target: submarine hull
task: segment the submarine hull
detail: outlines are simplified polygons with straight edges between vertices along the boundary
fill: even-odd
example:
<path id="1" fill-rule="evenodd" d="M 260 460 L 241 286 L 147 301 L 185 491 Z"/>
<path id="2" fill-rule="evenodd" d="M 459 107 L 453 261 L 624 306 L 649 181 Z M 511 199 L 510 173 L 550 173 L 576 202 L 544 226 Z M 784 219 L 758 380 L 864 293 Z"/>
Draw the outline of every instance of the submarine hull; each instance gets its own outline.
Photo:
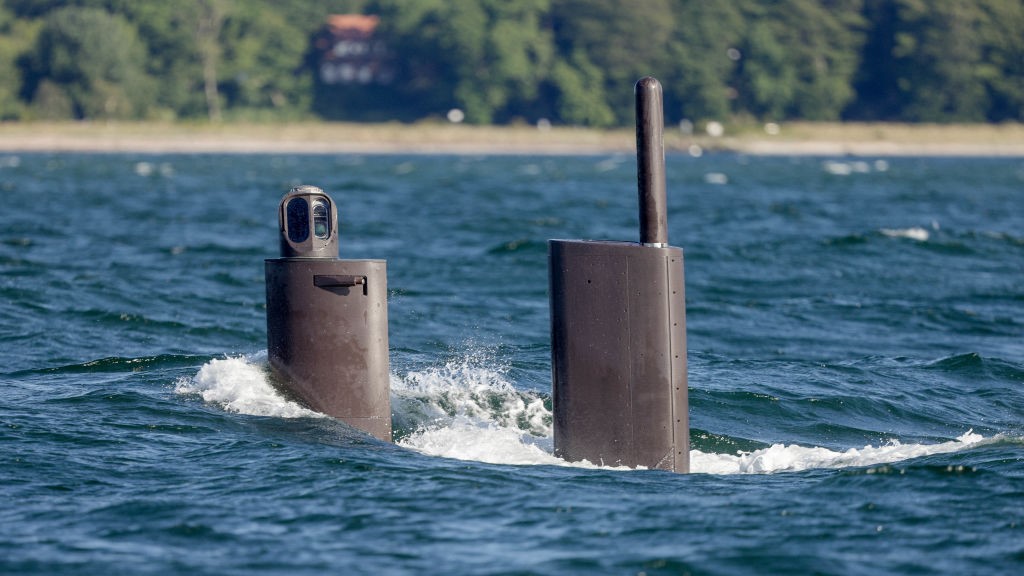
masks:
<path id="1" fill-rule="evenodd" d="M 571 240 L 550 240 L 549 247 L 553 398 L 553 425 L 555 454 L 567 460 L 611 466 L 643 467 L 684 473 L 689 471 L 689 444 L 683 251 L 676 247 L 652 247 L 635 243 Z"/>
<path id="2" fill-rule="evenodd" d="M 389 373 L 386 263 L 382 260 L 345 260 L 314 258 L 281 258 L 265 260 L 268 349 L 268 357 L 278 387 L 291 397 L 314 410 L 339 419 L 384 441 L 392 441 Z"/>

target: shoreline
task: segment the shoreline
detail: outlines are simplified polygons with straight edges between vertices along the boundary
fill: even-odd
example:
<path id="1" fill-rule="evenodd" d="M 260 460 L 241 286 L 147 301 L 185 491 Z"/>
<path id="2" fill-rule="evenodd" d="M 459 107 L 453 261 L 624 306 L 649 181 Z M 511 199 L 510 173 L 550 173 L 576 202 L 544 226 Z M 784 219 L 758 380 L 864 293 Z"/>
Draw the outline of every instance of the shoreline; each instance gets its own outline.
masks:
<path id="1" fill-rule="evenodd" d="M 566 127 L 542 129 L 525 125 L 500 127 L 441 124 L 367 124 L 316 122 L 265 124 L 81 123 L 0 123 L 0 153 L 276 154 L 349 154 L 576 155 L 635 154 L 635 132 L 631 129 L 598 130 Z M 943 125 L 796 123 L 782 125 L 777 136 L 750 128 L 718 138 L 684 134 L 668 126 L 665 133 L 665 148 L 668 153 L 728 152 L 755 155 L 812 156 L 933 156 L 1024 157 L 1024 125 Z"/>

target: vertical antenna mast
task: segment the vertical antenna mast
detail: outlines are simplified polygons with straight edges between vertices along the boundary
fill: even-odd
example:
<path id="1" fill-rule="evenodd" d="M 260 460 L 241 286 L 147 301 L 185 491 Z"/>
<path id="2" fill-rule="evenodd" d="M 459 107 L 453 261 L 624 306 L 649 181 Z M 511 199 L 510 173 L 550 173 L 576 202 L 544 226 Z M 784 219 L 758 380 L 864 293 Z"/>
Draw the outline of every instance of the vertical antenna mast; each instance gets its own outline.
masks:
<path id="1" fill-rule="evenodd" d="M 665 166 L 663 136 L 663 127 L 664 121 L 662 87 L 659 81 L 652 77 L 644 77 L 635 84 L 638 182 L 640 228 L 640 243 L 646 246 L 668 247 Z"/>

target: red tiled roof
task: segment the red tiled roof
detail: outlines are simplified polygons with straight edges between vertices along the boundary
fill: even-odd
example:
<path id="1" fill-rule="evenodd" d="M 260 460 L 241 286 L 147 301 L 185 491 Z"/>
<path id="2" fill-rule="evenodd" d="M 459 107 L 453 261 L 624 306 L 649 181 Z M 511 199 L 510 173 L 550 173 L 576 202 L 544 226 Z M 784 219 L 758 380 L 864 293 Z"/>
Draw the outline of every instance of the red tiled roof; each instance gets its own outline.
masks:
<path id="1" fill-rule="evenodd" d="M 374 15 L 346 14 L 338 14 L 328 16 L 327 23 L 333 33 L 344 31 L 357 31 L 365 34 L 369 34 L 373 32 L 379 23 L 379 17 Z"/>

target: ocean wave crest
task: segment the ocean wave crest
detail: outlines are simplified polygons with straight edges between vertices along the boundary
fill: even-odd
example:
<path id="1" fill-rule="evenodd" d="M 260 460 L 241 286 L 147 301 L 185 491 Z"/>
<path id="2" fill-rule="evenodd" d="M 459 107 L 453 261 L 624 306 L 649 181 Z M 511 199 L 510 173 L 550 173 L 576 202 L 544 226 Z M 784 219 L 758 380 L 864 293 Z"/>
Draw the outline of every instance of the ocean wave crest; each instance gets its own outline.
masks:
<path id="1" fill-rule="evenodd" d="M 391 376 L 393 418 L 397 445 L 431 456 L 512 465 L 548 465 L 603 468 L 587 462 L 567 462 L 553 455 L 552 420 L 549 396 L 536 392 L 519 390 L 505 377 L 505 371 L 478 357 L 471 355 L 439 365 Z M 969 431 L 954 440 L 933 444 L 904 444 L 894 439 L 883 445 L 853 448 L 843 451 L 781 443 L 764 448 L 730 454 L 690 450 L 691 473 L 714 474 L 761 474 L 883 465 L 926 456 L 956 452 L 999 440 Z M 253 355 L 209 360 L 194 376 L 180 379 L 175 386 L 176 394 L 201 396 L 203 400 L 235 413 L 282 418 L 326 418 L 284 397 L 271 383 L 265 352 Z"/>

